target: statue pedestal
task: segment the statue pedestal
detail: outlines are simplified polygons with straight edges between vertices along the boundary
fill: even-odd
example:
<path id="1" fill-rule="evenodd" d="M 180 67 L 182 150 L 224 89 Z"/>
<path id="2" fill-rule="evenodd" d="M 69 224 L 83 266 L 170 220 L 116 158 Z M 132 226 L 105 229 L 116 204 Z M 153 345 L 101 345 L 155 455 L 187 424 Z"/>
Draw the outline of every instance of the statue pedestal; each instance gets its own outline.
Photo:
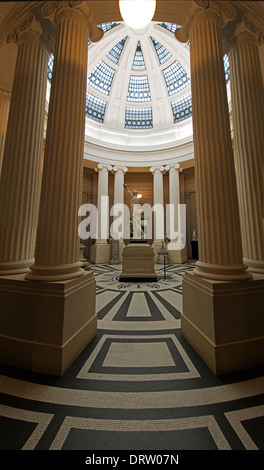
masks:
<path id="1" fill-rule="evenodd" d="M 125 281 L 137 280 L 152 281 L 157 281 L 157 275 L 154 268 L 154 253 L 152 247 L 146 243 L 143 243 L 139 240 L 140 241 L 131 243 L 124 248 L 122 256 L 123 260 L 122 272 L 119 279 Z"/>

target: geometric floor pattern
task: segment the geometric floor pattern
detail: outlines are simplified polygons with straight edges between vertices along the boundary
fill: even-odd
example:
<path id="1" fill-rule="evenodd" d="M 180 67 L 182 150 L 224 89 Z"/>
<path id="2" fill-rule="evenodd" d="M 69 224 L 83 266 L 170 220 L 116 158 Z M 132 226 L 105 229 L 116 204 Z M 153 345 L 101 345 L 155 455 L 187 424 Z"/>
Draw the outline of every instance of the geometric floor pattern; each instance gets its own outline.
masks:
<path id="1" fill-rule="evenodd" d="M 121 265 L 102 265 L 90 266 L 95 275 L 97 294 L 98 334 L 62 377 L 51 377 L 0 366 L 0 450 L 82 450 L 87 452 L 102 451 L 130 451 L 239 450 L 264 451 L 264 367 L 218 377 L 213 374 L 181 335 L 182 281 L 185 271 L 193 269 L 193 262 L 182 265 L 168 265 L 165 273 L 161 264 L 155 266 L 158 277 L 157 282 L 119 282 Z"/>

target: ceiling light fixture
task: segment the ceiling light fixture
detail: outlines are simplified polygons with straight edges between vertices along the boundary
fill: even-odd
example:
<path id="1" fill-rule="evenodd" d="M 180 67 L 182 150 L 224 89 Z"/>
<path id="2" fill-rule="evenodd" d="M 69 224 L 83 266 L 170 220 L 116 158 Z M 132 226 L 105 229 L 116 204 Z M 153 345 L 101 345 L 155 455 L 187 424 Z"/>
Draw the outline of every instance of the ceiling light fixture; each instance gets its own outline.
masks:
<path id="1" fill-rule="evenodd" d="M 146 27 L 152 20 L 155 12 L 156 6 L 156 0 L 119 0 L 119 7 L 121 15 L 124 21 L 128 26 L 134 30 L 140 30 Z"/>

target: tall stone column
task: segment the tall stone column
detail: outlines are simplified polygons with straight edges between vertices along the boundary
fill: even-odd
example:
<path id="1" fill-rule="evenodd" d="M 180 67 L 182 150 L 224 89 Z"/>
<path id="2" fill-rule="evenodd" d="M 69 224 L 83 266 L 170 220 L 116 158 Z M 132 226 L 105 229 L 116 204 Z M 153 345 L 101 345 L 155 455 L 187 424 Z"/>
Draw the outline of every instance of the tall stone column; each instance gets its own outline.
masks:
<path id="1" fill-rule="evenodd" d="M 155 167 L 151 167 L 150 170 L 153 175 L 153 225 L 152 229 L 153 239 L 153 250 L 157 259 L 157 253 L 161 247 L 161 242 L 164 241 L 164 228 L 165 230 L 164 221 L 164 206 L 163 183 L 163 178 L 164 166 L 159 166 Z"/>
<path id="2" fill-rule="evenodd" d="M 1 215 L 0 238 L 0 274 L 4 275 L 21 273 L 26 272 L 34 260 L 34 250 L 37 227 L 37 220 L 41 180 L 42 146 L 47 72 L 48 54 L 42 37 L 43 31 L 41 26 L 35 19 L 33 14 L 29 14 L 19 28 L 8 36 L 8 42 L 15 41 L 18 45 L 17 57 L 13 84 L 3 158 L 0 187 L 0 211 Z"/>
<path id="3" fill-rule="evenodd" d="M 181 170 L 179 163 L 174 165 L 168 165 L 164 168 L 169 172 L 169 210 L 166 210 L 166 225 L 171 230 L 167 230 L 167 235 L 171 241 L 168 244 L 168 251 L 169 261 L 173 263 L 183 263 L 187 260 L 185 243 L 186 245 L 186 211 L 179 211 L 180 205 L 180 188 L 179 173 Z M 179 218 L 179 213 L 180 215 L 180 221 Z"/>
<path id="4" fill-rule="evenodd" d="M 53 78 L 51 90 L 46 138 L 43 173 L 35 262 L 27 276 L 28 280 L 54 281 L 59 280 L 73 279 L 84 274 L 79 262 L 78 211 L 81 204 L 81 199 L 85 114 L 85 101 L 88 51 L 89 23 L 82 9 L 70 7 L 71 2 L 56 2 L 52 5 L 48 3 L 43 10 L 43 16 L 55 15 L 54 20 L 57 29 Z"/>
<path id="5" fill-rule="evenodd" d="M 235 11 L 229 2 L 200 1 L 192 2 L 184 26 L 174 34 L 183 41 L 190 40 L 193 125 L 195 160 L 197 213 L 199 240 L 199 260 L 194 271 L 185 274 L 183 282 L 183 312 L 181 318 L 182 333 L 214 372 L 220 374 L 258 365 L 264 362 L 264 320 L 263 315 L 264 283 L 260 281 L 255 282 L 243 261 L 236 179 L 230 129 L 226 88 L 223 64 L 223 52 L 221 38 L 221 28 L 224 23 L 235 18 Z"/>
<path id="6" fill-rule="evenodd" d="M 238 41 L 233 41 L 229 54 L 231 91 L 234 135 L 234 150 L 240 211 L 240 215 L 244 260 L 251 272 L 264 274 L 264 182 L 263 178 L 264 158 L 264 120 L 263 116 L 264 102 L 264 94 L 258 47 L 260 34 L 247 17 L 243 18 L 236 28 L 235 35 Z"/>
<path id="7" fill-rule="evenodd" d="M 98 213 L 97 218 L 97 236 L 96 243 L 92 246 L 91 253 L 91 263 L 108 263 L 110 259 L 110 247 L 108 243 L 109 233 L 109 207 L 108 184 L 108 172 L 112 169 L 111 165 L 102 164 L 98 164 L 97 170 L 98 172 L 98 182 L 97 205 L 97 209 Z"/>
<path id="8" fill-rule="evenodd" d="M 114 206 L 116 211 L 117 211 L 119 205 L 120 210 L 123 205 L 124 208 L 124 176 L 127 171 L 127 167 L 114 166 L 113 171 L 115 172 L 114 189 Z M 124 211 L 121 214 L 119 210 L 119 213 L 115 213 L 113 218 L 113 222 L 121 219 L 123 236 L 119 237 L 119 259 L 122 259 L 122 253 L 124 245 L 124 235 L 126 231 L 126 215 Z M 128 211 L 129 214 L 129 208 Z"/>
<path id="9" fill-rule="evenodd" d="M 247 266 L 243 264 L 239 215 L 235 173 L 229 119 L 227 97 L 223 66 L 223 55 L 221 39 L 221 26 L 225 12 L 218 7 L 214 7 L 214 2 L 209 2 L 210 6 L 206 8 L 200 8 L 194 16 L 189 29 L 191 70 L 193 122 L 194 144 L 196 165 L 198 230 L 199 236 L 199 259 L 195 270 L 195 274 L 204 278 L 219 280 L 231 280 L 250 279 L 251 277 L 247 270 Z"/>
<path id="10" fill-rule="evenodd" d="M 10 102 L 10 98 L 11 94 L 10 92 L 6 90 L 0 89 L 0 173 L 1 175 L 2 162 L 6 132 L 8 119 Z"/>
<path id="11" fill-rule="evenodd" d="M 102 30 L 97 37 L 96 28 L 92 23 L 88 2 L 46 2 L 42 9 L 42 16 L 50 20 L 49 29 L 57 28 L 54 56 L 54 67 L 50 98 L 43 171 L 35 263 L 27 274 L 26 279 L 22 276 L 0 278 L 0 297 L 1 313 L 0 346 L 2 362 L 35 371 L 55 375 L 62 375 L 72 362 L 97 333 L 97 317 L 95 307 L 95 280 L 92 272 L 80 269 L 78 225 L 80 221 L 78 215 L 81 202 L 82 185 L 87 64 L 88 39 L 101 38 Z M 23 161 L 19 164 L 24 166 L 23 178 L 29 177 Z M 25 121 L 25 127 L 29 124 L 23 115 L 21 126 Z M 22 99 L 20 90 L 18 101 Z M 37 137 L 33 134 L 32 141 Z"/>

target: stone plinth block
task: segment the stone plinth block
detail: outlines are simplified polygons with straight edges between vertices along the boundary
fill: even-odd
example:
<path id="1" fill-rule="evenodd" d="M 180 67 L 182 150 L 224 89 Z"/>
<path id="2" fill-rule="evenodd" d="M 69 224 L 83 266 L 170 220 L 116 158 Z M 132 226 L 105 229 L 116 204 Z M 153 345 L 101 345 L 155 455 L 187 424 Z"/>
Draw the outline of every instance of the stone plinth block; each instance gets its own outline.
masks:
<path id="1" fill-rule="evenodd" d="M 264 318 L 263 314 L 264 296 L 264 277 L 256 275 L 253 279 L 248 281 L 226 282 L 207 280 L 201 278 L 192 273 L 186 273 L 183 282 L 183 313 L 181 319 L 182 334 L 216 375 L 220 375 L 257 366 L 264 364 Z"/>
<path id="2" fill-rule="evenodd" d="M 177 244 L 172 242 L 173 243 L 169 243 L 168 248 L 168 259 L 169 263 L 178 264 L 182 264 L 187 262 L 187 253 L 186 246 L 178 245 Z"/>
<path id="3" fill-rule="evenodd" d="M 90 262 L 94 264 L 98 264 L 109 263 L 110 261 L 110 245 L 107 243 L 97 243 L 93 245 L 92 245 L 91 249 Z"/>
<path id="4" fill-rule="evenodd" d="M 63 374 L 77 356 L 86 346 L 97 333 L 97 317 L 95 311 L 95 293 L 96 289 L 94 275 L 88 271 L 82 277 L 66 281 L 59 281 L 50 283 L 26 281 L 22 275 L 0 278 L 0 355 L 2 363 L 32 371 L 59 376 Z"/>
<path id="5" fill-rule="evenodd" d="M 123 251 L 122 256 L 123 259 L 122 272 L 120 276 L 120 280 L 157 280 L 157 274 L 155 273 L 154 260 L 154 253 L 153 249 L 150 245 L 142 243 L 134 243 L 126 246 Z"/>

